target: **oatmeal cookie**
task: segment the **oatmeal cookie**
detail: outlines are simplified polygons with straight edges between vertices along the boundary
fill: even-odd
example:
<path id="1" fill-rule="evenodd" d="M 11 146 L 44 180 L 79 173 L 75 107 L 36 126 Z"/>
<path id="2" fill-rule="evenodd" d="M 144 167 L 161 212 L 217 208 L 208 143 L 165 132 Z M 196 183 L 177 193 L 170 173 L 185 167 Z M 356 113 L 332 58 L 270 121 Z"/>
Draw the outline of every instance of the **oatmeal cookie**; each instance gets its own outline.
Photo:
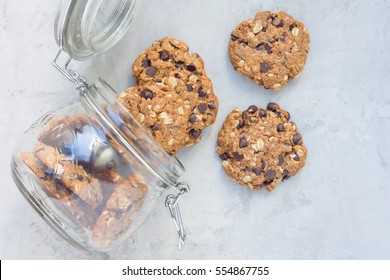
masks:
<path id="1" fill-rule="evenodd" d="M 175 155 L 186 142 L 187 135 L 186 130 L 187 124 L 191 114 L 191 109 L 188 101 L 180 95 L 178 95 L 167 87 L 162 87 L 154 85 L 148 85 L 129 88 L 117 98 L 124 106 L 136 119 L 154 138 L 168 154 Z"/>
<path id="2" fill-rule="evenodd" d="M 218 136 L 218 145 L 216 151 L 222 161 L 223 168 L 228 176 L 242 185 L 250 187 L 253 190 L 259 190 L 265 187 L 271 192 L 279 182 L 295 175 L 305 164 L 307 154 L 307 150 L 303 145 L 302 137 L 297 128 L 295 123 L 291 121 L 289 113 L 283 110 L 276 103 L 269 103 L 266 111 L 253 105 L 243 112 L 238 109 L 233 110 L 228 116 Z"/>
<path id="3" fill-rule="evenodd" d="M 23 161 L 31 170 L 37 177 L 41 181 L 45 191 L 48 195 L 48 196 L 59 200 L 60 202 L 74 218 L 76 220 L 83 226 L 91 230 L 93 229 L 98 218 L 98 214 L 94 211 L 85 203 L 81 200 L 73 193 L 63 185 L 53 181 L 52 174 L 52 169 L 46 167 L 33 152 L 27 152 L 20 154 Z"/>
<path id="4" fill-rule="evenodd" d="M 263 86 L 267 89 L 279 90 L 291 80 L 299 76 L 305 64 L 309 49 L 310 38 L 307 29 L 301 22 L 294 19 L 285 12 L 278 12 L 274 13 L 267 11 L 256 14 L 255 19 L 246 20 L 240 24 L 233 30 L 229 44 L 229 49 L 230 59 L 236 71 L 248 77 L 258 84 Z"/>
<path id="5" fill-rule="evenodd" d="M 76 194 L 94 209 L 100 206 L 103 201 L 102 190 L 99 181 L 86 172 L 82 166 L 70 161 L 65 155 L 61 154 L 54 148 L 45 144 L 38 142 L 35 148 L 35 152 L 40 161 L 42 161 L 45 166 L 50 169 L 52 173 L 51 175 L 57 179 L 58 183 L 61 182 L 67 188 Z"/>
<path id="6" fill-rule="evenodd" d="M 157 41 L 136 59 L 133 65 L 133 74 L 139 86 L 152 85 L 165 86 L 169 88 L 171 92 L 175 93 L 175 96 L 184 100 L 189 108 L 190 114 L 186 120 L 185 137 L 184 146 L 190 146 L 196 144 L 201 139 L 202 131 L 215 122 L 218 110 L 218 99 L 214 92 L 212 83 L 206 73 L 203 60 L 197 53 L 189 54 L 189 47 L 183 42 L 179 40 L 171 38 L 165 38 Z"/>
<path id="7" fill-rule="evenodd" d="M 127 232 L 131 225 L 134 217 L 137 213 L 143 203 L 142 199 L 137 201 L 133 202 L 129 208 L 126 212 L 110 210 L 104 210 L 97 221 L 95 227 L 92 232 L 92 238 L 93 242 L 103 248 L 108 247 L 114 242 L 123 236 Z"/>
<path id="8" fill-rule="evenodd" d="M 135 174 L 126 179 L 122 179 L 117 185 L 114 191 L 107 201 L 105 208 L 102 212 L 96 223 L 95 227 L 92 232 L 93 241 L 100 246 L 105 247 L 110 245 L 125 234 L 128 229 L 131 226 L 133 218 L 142 206 L 148 189 L 142 177 L 138 174 Z"/>

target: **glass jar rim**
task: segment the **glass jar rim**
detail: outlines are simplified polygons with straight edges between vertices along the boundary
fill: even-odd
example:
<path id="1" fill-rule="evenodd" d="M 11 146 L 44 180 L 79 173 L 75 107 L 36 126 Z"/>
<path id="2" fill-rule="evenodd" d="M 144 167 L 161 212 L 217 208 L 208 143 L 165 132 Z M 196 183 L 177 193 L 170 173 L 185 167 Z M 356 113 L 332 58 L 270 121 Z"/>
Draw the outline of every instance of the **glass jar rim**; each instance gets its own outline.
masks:
<path id="1" fill-rule="evenodd" d="M 134 19 L 139 9 L 141 2 L 140 0 L 112 0 L 108 1 L 102 0 L 61 0 L 55 23 L 55 37 L 58 45 L 74 59 L 79 60 L 84 60 L 101 53 L 111 48 L 119 42 L 128 30 Z"/>

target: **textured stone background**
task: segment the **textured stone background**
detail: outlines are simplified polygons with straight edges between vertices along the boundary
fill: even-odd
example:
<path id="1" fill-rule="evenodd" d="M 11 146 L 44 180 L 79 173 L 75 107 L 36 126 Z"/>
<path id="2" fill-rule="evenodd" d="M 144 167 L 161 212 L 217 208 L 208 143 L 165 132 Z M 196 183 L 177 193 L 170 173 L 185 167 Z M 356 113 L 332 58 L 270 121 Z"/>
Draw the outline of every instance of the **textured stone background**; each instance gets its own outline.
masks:
<path id="1" fill-rule="evenodd" d="M 134 25 L 122 42 L 107 53 L 83 64 L 77 63 L 73 66 L 91 79 L 98 74 L 108 79 L 119 91 L 134 83 L 130 75 L 130 66 L 134 58 L 155 40 L 170 35 L 186 41 L 192 49 L 203 56 L 209 76 L 213 79 L 221 105 L 217 123 L 205 132 L 203 141 L 195 147 L 181 152 L 179 157 L 188 170 L 183 179 L 192 186 L 191 196 L 183 199 L 182 212 L 187 227 L 188 239 L 185 249 L 179 253 L 176 249 L 176 235 L 169 216 L 162 202 L 144 226 L 120 248 L 108 255 L 91 255 L 78 251 L 60 239 L 30 207 L 15 187 L 10 174 L 9 162 L 13 145 L 32 122 L 45 112 L 76 100 L 78 95 L 75 89 L 51 67 L 50 63 L 57 50 L 53 35 L 53 21 L 58 1 L 0 0 L 0 201 L 0 259 L 63 259 L 102 258 L 139 259 L 254 259 L 355 259 L 390 258 L 390 188 L 388 180 L 390 168 L 390 94 L 388 85 L 390 69 L 390 0 L 328 0 L 315 2 L 307 0 L 264 1 L 254 0 L 149 0 L 145 1 Z M 228 112 L 237 106 L 244 109 L 252 104 L 264 106 L 270 101 L 277 102 L 290 112 L 303 135 L 309 154 L 307 165 L 296 177 L 282 184 L 271 194 L 265 191 L 254 193 L 226 179 L 214 150 L 217 134 Z M 309 30 L 312 40 L 309 58 L 301 77 L 277 93 L 263 90 L 247 79 L 235 73 L 228 60 L 227 47 L 230 31 L 241 21 L 264 9 L 283 10 L 304 22 Z"/>

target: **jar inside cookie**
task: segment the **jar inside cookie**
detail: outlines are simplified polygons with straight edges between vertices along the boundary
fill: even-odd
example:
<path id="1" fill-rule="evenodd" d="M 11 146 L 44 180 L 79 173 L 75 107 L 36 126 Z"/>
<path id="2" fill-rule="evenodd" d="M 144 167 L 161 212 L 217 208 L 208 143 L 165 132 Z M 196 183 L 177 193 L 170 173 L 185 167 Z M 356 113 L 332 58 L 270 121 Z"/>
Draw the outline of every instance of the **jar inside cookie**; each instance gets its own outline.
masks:
<path id="1" fill-rule="evenodd" d="M 20 140 L 13 154 L 12 169 L 15 181 L 26 198 L 51 226 L 66 239 L 78 247 L 98 251 L 107 251 L 113 248 L 136 230 L 145 220 L 154 208 L 158 199 L 165 190 L 176 183 L 184 169 L 177 159 L 168 155 L 117 101 L 115 92 L 102 80 L 86 89 L 79 103 L 69 105 L 45 115 L 32 126 Z"/>

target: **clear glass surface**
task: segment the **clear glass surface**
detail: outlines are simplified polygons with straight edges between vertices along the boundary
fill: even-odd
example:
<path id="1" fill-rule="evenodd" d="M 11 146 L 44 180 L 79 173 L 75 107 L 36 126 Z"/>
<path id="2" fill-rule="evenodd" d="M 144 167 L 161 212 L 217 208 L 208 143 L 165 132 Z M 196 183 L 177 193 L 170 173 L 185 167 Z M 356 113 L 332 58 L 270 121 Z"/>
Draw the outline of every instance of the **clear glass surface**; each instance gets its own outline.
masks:
<path id="1" fill-rule="evenodd" d="M 137 0 L 62 0 L 60 6 L 55 22 L 55 35 L 58 45 L 72 57 L 77 60 L 84 60 L 105 51 L 113 46 L 124 36 L 134 19 L 138 11 L 141 1 Z"/>
<path id="2" fill-rule="evenodd" d="M 83 92 L 81 101 L 45 115 L 36 122 L 21 138 L 13 154 L 12 169 L 15 182 L 26 198 L 50 225 L 67 240 L 77 247 L 93 251 L 109 251 L 138 229 L 154 209 L 157 201 L 165 189 L 176 183 L 184 168 L 176 158 L 169 156 L 117 101 L 116 93 L 102 80 L 95 85 L 90 86 L 87 91 Z"/>

